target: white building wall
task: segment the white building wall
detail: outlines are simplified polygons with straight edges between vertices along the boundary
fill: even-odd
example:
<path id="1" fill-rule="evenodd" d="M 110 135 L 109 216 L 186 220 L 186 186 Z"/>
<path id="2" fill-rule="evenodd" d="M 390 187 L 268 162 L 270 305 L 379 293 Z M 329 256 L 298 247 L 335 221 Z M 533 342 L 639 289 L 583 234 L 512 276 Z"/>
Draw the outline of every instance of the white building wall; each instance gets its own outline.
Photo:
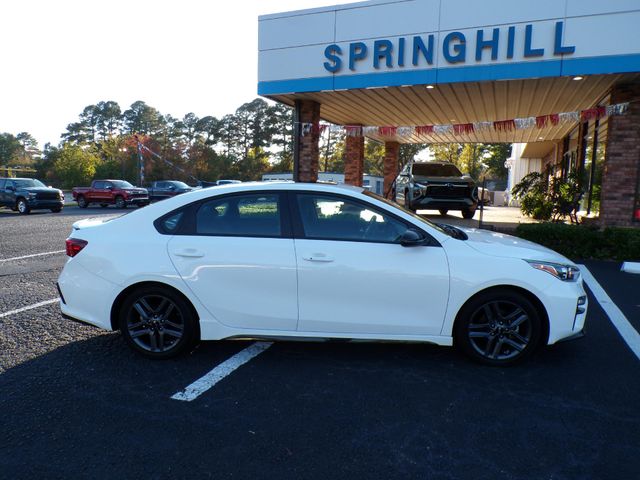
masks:
<path id="1" fill-rule="evenodd" d="M 532 2 L 517 0 L 376 0 L 366 2 L 260 16 L 259 21 L 259 94 L 286 93 L 407 84 L 545 77 L 577 74 L 616 73 L 640 70 L 640 0 L 539 0 Z M 443 56 L 443 42 L 446 35 L 454 31 L 464 32 L 466 40 L 466 56 L 463 62 L 451 63 Z M 429 65 L 421 56 L 418 65 L 412 65 L 412 37 L 417 36 L 427 37 L 434 34 L 435 43 L 433 64 Z M 387 67 L 383 60 L 377 69 L 373 65 L 374 42 L 381 39 L 390 40 L 394 47 L 392 67 Z M 491 38 L 494 28 L 499 29 L 498 59 L 492 61 L 490 49 L 483 49 L 480 61 L 476 60 L 477 31 L 482 29 L 485 40 Z M 337 44 L 342 50 L 342 68 L 333 74 L 324 67 L 326 46 Z M 363 42 L 368 48 L 368 55 L 351 70 L 348 65 L 349 45 L 353 42 Z M 561 46 L 576 46 L 573 53 L 554 54 L 555 28 L 558 21 L 563 22 Z M 545 48 L 543 56 L 525 56 L 524 49 L 526 24 L 533 28 L 531 47 L 535 49 Z M 399 37 L 405 38 L 405 62 L 402 67 L 396 62 Z M 513 58 L 507 58 L 507 42 L 509 27 L 515 27 Z"/>
<path id="2" fill-rule="evenodd" d="M 508 206 L 519 206 L 519 202 L 511 196 L 511 191 L 514 186 L 520 182 L 526 175 L 532 172 L 542 172 L 542 159 L 538 158 L 522 158 L 522 153 L 527 143 L 514 143 L 512 147 L 512 156 L 507 160 L 508 172 L 508 183 L 507 187 L 508 197 Z"/>

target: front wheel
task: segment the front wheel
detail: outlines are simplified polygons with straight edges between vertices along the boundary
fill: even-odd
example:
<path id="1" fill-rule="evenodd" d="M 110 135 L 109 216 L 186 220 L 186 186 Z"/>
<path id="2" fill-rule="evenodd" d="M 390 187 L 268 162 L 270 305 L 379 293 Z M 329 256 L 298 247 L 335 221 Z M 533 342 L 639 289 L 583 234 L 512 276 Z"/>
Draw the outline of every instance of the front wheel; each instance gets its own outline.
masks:
<path id="1" fill-rule="evenodd" d="M 115 204 L 116 208 L 122 209 L 126 208 L 126 203 L 123 197 L 119 195 L 115 199 Z"/>
<path id="2" fill-rule="evenodd" d="M 29 214 L 31 210 L 25 199 L 20 198 L 18 201 L 16 206 L 19 213 L 22 214 Z"/>
<path id="3" fill-rule="evenodd" d="M 470 219 L 474 217 L 476 211 L 475 207 L 474 209 L 464 209 L 462 210 L 462 214 L 463 218 L 468 219 Z"/>
<path id="4" fill-rule="evenodd" d="M 458 315 L 454 328 L 454 344 L 468 356 L 479 363 L 494 366 L 508 366 L 522 361 L 532 354 L 542 339 L 542 319 L 536 308 L 528 298 L 518 292 L 494 290 L 480 294 L 464 305 Z"/>
<path id="5" fill-rule="evenodd" d="M 447 215 L 448 211 L 448 209 L 439 209 L 439 211 L 440 215 L 445 216 Z"/>
<path id="6" fill-rule="evenodd" d="M 173 357 L 185 351 L 199 339 L 199 331 L 198 320 L 190 304 L 181 296 L 171 289 L 159 286 L 149 286 L 137 289 L 126 298 L 119 313 L 119 325 L 124 338 L 131 348 L 147 357 L 155 359 L 164 359 Z"/>
<path id="7" fill-rule="evenodd" d="M 79 208 L 86 208 L 88 207 L 88 203 L 85 198 L 84 196 L 80 195 L 78 196 L 77 197 L 77 203 Z"/>
<path id="8" fill-rule="evenodd" d="M 62 207 L 57 207 L 55 208 L 50 208 L 51 212 L 56 213 L 60 213 L 62 211 Z"/>

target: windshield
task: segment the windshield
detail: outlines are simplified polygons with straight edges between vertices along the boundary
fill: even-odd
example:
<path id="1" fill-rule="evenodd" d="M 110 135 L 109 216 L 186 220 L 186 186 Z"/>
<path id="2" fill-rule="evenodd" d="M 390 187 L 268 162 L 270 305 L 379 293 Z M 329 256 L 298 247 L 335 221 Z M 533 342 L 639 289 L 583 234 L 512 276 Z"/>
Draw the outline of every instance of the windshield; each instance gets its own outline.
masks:
<path id="1" fill-rule="evenodd" d="M 36 179 L 14 179 L 13 181 L 17 189 L 18 188 L 43 187 L 47 188 L 46 187 L 46 185 Z"/>
<path id="2" fill-rule="evenodd" d="M 173 181 L 169 183 L 172 185 L 173 185 L 178 188 L 190 188 L 186 183 L 179 181 Z"/>
<path id="3" fill-rule="evenodd" d="M 116 188 L 134 188 L 132 184 L 126 181 L 116 180 L 115 180 L 111 182 Z"/>
<path id="4" fill-rule="evenodd" d="M 425 163 L 414 163 L 412 173 L 417 176 L 430 177 L 459 177 L 463 175 L 455 165 L 449 164 Z"/>
<path id="5" fill-rule="evenodd" d="M 436 230 L 449 236 L 452 236 L 445 229 L 440 226 L 413 212 L 404 208 L 398 204 L 370 191 L 363 191 L 363 194 L 385 203 L 388 205 L 398 209 L 410 215 L 421 222 Z"/>

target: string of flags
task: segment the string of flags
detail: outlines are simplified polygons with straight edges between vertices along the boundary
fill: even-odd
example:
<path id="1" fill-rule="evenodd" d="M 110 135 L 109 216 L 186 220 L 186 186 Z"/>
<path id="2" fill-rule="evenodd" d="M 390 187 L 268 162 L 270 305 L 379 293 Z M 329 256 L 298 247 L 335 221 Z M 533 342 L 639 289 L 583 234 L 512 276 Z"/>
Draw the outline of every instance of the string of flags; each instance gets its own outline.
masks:
<path id="1" fill-rule="evenodd" d="M 556 126 L 560 123 L 569 122 L 588 121 L 605 117 L 625 114 L 630 102 L 626 102 L 607 106 L 601 106 L 584 110 L 494 121 L 486 121 L 458 124 L 399 126 L 372 126 L 350 125 L 338 125 L 323 123 L 300 123 L 300 133 L 302 137 L 311 134 L 321 134 L 328 129 L 333 133 L 344 133 L 348 136 L 372 136 L 395 137 L 409 137 L 415 135 L 422 136 L 447 134 L 460 135 L 466 135 L 476 132 L 491 130 L 502 132 L 534 128 L 544 128 L 550 125 Z"/>

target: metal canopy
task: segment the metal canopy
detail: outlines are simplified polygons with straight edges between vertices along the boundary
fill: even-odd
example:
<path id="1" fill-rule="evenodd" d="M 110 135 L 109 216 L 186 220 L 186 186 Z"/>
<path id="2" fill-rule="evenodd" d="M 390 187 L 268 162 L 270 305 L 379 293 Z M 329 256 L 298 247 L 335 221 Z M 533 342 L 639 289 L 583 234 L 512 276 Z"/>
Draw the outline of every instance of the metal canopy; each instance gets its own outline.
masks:
<path id="1" fill-rule="evenodd" d="M 640 73 L 588 76 L 578 81 L 570 77 L 561 77 L 517 80 L 436 84 L 431 90 L 422 85 L 276 95 L 269 97 L 292 106 L 295 99 L 308 99 L 321 103 L 321 119 L 339 125 L 404 126 L 462 123 L 502 120 L 580 110 L 594 107 L 605 97 L 612 85 L 640 80 Z M 509 131 L 496 131 L 491 129 L 465 134 L 428 135 L 405 137 L 384 137 L 377 135 L 368 135 L 371 139 L 383 142 L 393 140 L 402 143 L 481 143 L 504 142 L 525 143 L 560 140 L 577 124 L 566 122 L 541 129 L 537 128 Z"/>

